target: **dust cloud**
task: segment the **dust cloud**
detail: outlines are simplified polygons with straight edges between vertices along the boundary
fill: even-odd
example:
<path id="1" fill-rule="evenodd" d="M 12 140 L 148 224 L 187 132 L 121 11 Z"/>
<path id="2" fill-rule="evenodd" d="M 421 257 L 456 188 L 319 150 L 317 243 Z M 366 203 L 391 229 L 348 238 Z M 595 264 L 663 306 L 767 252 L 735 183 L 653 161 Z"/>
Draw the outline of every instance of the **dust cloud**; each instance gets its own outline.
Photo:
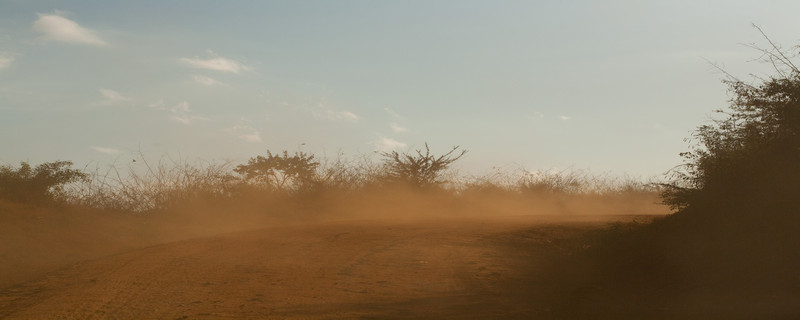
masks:
<path id="1" fill-rule="evenodd" d="M 80 207 L 46 208 L 0 201 L 0 226 L 2 230 L 0 276 L 0 316 L 14 318 L 88 317 L 113 314 L 125 318 L 217 318 L 225 314 L 247 318 L 281 315 L 314 318 L 328 313 L 348 317 L 371 315 L 403 318 L 401 310 L 414 318 L 467 310 L 476 314 L 505 314 L 511 317 L 526 315 L 531 311 L 512 284 L 528 279 L 529 270 L 547 247 L 564 238 L 617 221 L 632 220 L 634 213 L 655 216 L 667 213 L 654 194 L 625 195 L 617 198 L 590 196 L 557 199 L 526 197 L 505 193 L 482 193 L 422 192 L 412 189 L 399 188 L 354 194 L 332 193 L 303 197 L 252 195 L 245 201 L 199 199 L 174 205 L 168 210 L 141 216 Z"/>

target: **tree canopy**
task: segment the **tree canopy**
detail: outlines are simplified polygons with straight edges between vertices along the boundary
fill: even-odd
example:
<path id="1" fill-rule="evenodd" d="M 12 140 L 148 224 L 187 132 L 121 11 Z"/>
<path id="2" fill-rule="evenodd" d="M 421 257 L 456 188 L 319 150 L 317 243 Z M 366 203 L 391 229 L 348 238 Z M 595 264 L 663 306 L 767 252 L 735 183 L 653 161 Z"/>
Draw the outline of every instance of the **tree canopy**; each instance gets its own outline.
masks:
<path id="1" fill-rule="evenodd" d="M 800 72 L 786 55 L 774 44 L 771 50 L 762 50 L 767 58 L 776 67 L 777 75 L 764 79 L 757 79 L 756 84 L 751 84 L 732 77 L 725 81 L 733 95 L 728 110 L 716 110 L 721 117 L 697 129 L 692 137 L 698 142 L 682 155 L 687 162 L 674 172 L 674 178 L 664 195 L 664 202 L 679 210 L 698 208 L 707 214 L 715 212 L 767 212 L 779 214 L 800 209 L 800 110 Z"/>
<path id="2" fill-rule="evenodd" d="M 319 162 L 315 160 L 314 155 L 310 155 L 302 152 L 297 152 L 293 155 L 289 155 L 288 151 L 285 151 L 281 154 L 275 155 L 267 150 L 267 157 L 259 156 L 249 159 L 247 164 L 237 166 L 234 171 L 243 176 L 246 181 L 264 186 L 280 189 L 293 189 L 298 190 L 309 186 L 313 183 Z"/>
<path id="3" fill-rule="evenodd" d="M 40 164 L 34 168 L 28 162 L 21 162 L 19 167 L 15 168 L 8 165 L 0 166 L 0 198 L 20 202 L 36 204 L 46 204 L 51 203 L 58 199 L 63 193 L 63 189 L 64 185 L 82 180 L 87 179 L 88 175 L 79 170 L 70 168 L 73 163 L 69 161 L 57 161 Z"/>

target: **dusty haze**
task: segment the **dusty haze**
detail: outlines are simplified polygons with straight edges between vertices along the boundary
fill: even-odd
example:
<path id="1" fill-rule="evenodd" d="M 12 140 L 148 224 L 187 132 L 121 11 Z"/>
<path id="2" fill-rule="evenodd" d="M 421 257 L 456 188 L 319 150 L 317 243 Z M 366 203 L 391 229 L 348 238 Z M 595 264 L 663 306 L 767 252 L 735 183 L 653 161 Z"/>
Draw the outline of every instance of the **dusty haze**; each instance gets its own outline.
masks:
<path id="1" fill-rule="evenodd" d="M 278 316 L 292 318 L 444 318 L 526 317 L 537 312 L 530 300 L 539 293 L 528 291 L 538 261 L 551 250 L 557 250 L 560 241 L 616 221 L 645 220 L 667 213 L 653 194 L 636 196 L 533 200 L 500 193 L 480 193 L 458 196 L 399 189 L 385 192 L 325 196 L 313 201 L 267 199 L 247 202 L 192 201 L 157 214 L 135 215 L 84 208 L 48 209 L 6 202 L 0 203 L 2 265 L 0 271 L 0 316 L 11 318 L 96 317 L 144 318 L 258 318 Z"/>

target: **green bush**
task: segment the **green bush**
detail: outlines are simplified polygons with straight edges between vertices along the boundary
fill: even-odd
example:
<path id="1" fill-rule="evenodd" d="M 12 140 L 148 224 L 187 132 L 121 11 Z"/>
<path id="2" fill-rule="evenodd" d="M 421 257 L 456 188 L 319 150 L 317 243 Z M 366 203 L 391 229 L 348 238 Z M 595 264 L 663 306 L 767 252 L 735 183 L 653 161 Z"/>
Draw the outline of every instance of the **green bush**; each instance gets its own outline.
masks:
<path id="1" fill-rule="evenodd" d="M 69 161 L 56 161 L 54 162 L 44 163 L 32 168 L 30 164 L 26 162 L 21 162 L 19 167 L 15 168 L 9 165 L 0 166 L 0 198 L 12 201 L 34 204 L 50 204 L 62 199 L 64 195 L 64 186 L 67 184 L 87 179 L 88 175 L 76 169 L 70 169 L 73 163 Z"/>

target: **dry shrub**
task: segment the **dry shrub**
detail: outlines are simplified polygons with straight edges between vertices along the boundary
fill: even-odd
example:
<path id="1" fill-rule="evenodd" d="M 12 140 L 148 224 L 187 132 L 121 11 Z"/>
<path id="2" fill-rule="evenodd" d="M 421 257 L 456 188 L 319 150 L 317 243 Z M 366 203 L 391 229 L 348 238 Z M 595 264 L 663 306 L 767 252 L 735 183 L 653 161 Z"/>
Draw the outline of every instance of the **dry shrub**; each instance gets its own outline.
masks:
<path id="1" fill-rule="evenodd" d="M 71 203 L 97 208 L 137 213 L 182 212 L 182 215 L 215 212 L 219 215 L 226 215 L 233 211 L 259 214 L 275 218 L 301 220 L 352 217 L 367 218 L 442 217 L 541 214 L 666 214 L 664 207 L 657 204 L 658 189 L 629 177 L 598 176 L 579 170 L 555 171 L 499 170 L 485 176 L 461 177 L 449 166 L 464 154 L 456 152 L 456 148 L 441 156 L 433 156 L 426 147 L 425 152 L 376 154 L 382 158 L 366 155 L 348 158 L 339 153 L 335 159 L 317 159 L 315 155 L 283 152 L 254 158 L 245 165 L 234 166 L 230 163 L 189 162 L 163 157 L 154 164 L 141 155 L 125 169 L 113 165 L 102 171 L 97 168 L 88 180 L 69 189 Z"/>
<path id="2" fill-rule="evenodd" d="M 460 194 L 464 201 L 488 211 L 498 211 L 510 214 L 549 214 L 646 215 L 651 214 L 660 215 L 668 213 L 665 207 L 660 205 L 659 196 L 662 188 L 657 184 L 641 182 L 637 179 L 628 176 L 596 175 L 581 170 L 564 170 L 530 171 L 521 168 L 506 172 L 498 170 L 484 177 L 474 177 L 462 183 Z"/>
<path id="3" fill-rule="evenodd" d="M 139 159 L 123 171 L 114 164 L 102 172 L 98 167 L 84 184 L 73 186 L 70 190 L 71 203 L 110 210 L 140 213 L 167 209 L 177 203 L 201 199 L 219 199 L 233 196 L 237 191 L 236 179 L 230 172 L 231 167 L 229 163 L 217 164 L 213 163 L 203 164 L 194 164 L 162 157 L 156 164 L 152 164 L 141 154 Z"/>

